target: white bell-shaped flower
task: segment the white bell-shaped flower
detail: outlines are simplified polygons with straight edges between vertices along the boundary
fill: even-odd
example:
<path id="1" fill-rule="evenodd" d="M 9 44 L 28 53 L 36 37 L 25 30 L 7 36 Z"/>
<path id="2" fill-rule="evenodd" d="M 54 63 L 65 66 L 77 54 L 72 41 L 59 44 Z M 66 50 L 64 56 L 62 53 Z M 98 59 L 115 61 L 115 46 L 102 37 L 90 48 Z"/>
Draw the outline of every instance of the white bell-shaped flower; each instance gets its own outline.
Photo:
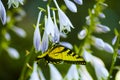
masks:
<path id="1" fill-rule="evenodd" d="M 66 30 L 68 32 L 70 32 L 72 27 L 73 28 L 74 28 L 71 22 L 64 12 L 60 9 L 56 1 L 57 0 L 54 0 L 54 2 L 58 10 L 58 13 L 60 25 L 60 32 L 64 32 Z"/>
<path id="2" fill-rule="evenodd" d="M 60 73 L 53 64 L 48 64 L 50 68 L 50 80 L 63 80 L 61 74 Z"/>
<path id="3" fill-rule="evenodd" d="M 36 51 L 40 51 L 41 47 L 41 37 L 39 28 L 39 24 L 41 16 L 41 10 L 39 13 L 37 22 L 36 27 L 34 33 L 33 40 L 33 44 L 36 50 Z"/>
<path id="4" fill-rule="evenodd" d="M 76 65 L 71 65 L 71 66 L 68 71 L 67 76 L 66 74 L 65 79 L 70 80 L 79 80 L 79 75 L 77 70 Z"/>
<path id="5" fill-rule="evenodd" d="M 0 1 L 0 18 L 2 22 L 3 26 L 6 22 L 6 12 L 3 4 L 1 0 Z"/>
<path id="6" fill-rule="evenodd" d="M 77 12 L 77 8 L 75 4 L 70 0 L 64 0 L 65 3 L 69 10 L 76 13 Z"/>

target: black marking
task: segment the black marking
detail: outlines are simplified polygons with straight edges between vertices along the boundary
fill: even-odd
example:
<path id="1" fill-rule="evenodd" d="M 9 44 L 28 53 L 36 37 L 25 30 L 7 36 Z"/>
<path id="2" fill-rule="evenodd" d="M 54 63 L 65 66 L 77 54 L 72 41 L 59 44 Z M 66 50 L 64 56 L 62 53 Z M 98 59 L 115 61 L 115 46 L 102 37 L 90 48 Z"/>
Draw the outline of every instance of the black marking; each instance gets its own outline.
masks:
<path id="1" fill-rule="evenodd" d="M 61 63 L 63 61 L 60 59 L 54 59 L 52 58 L 47 55 L 44 57 L 47 62 L 49 63 L 53 63 L 53 64 L 57 63 Z"/>
<path id="2" fill-rule="evenodd" d="M 36 61 L 37 61 L 43 58 L 38 58 L 37 56 Z"/>
<path id="3" fill-rule="evenodd" d="M 84 61 L 69 61 L 65 60 L 64 62 L 72 64 L 78 64 L 85 65 L 87 63 Z"/>
<path id="4" fill-rule="evenodd" d="M 68 48 L 64 47 L 64 49 L 60 52 L 64 52 L 68 50 Z"/>
<path id="5" fill-rule="evenodd" d="M 72 56 L 75 56 L 76 54 L 74 52 Z"/>
<path id="6" fill-rule="evenodd" d="M 77 55 L 76 56 L 77 60 L 79 58 L 83 58 L 81 56 Z"/>
<path id="7" fill-rule="evenodd" d="M 68 54 L 67 52 L 68 55 L 72 54 L 73 51 L 71 50 L 69 50 Z"/>

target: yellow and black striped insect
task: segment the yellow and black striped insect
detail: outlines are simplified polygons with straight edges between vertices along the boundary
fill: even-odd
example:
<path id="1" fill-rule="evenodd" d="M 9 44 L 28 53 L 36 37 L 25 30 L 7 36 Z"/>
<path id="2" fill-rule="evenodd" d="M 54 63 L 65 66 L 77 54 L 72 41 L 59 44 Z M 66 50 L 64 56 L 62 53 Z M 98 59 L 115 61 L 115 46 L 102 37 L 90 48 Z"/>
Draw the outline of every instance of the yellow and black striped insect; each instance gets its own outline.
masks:
<path id="1" fill-rule="evenodd" d="M 80 56 L 74 53 L 72 50 L 61 45 L 54 45 L 53 47 L 49 49 L 41 55 L 40 54 L 37 58 L 37 60 L 44 58 L 48 63 L 59 63 L 63 62 L 75 64 L 82 64 L 82 65 L 86 64 L 85 60 Z"/>

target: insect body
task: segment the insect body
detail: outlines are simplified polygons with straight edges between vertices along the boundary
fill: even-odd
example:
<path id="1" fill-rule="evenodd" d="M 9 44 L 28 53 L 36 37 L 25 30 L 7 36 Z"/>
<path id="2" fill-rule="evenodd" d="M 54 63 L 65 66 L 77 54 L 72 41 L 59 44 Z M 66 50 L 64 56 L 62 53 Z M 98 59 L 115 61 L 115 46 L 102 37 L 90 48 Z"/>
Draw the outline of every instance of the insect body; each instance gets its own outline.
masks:
<path id="1" fill-rule="evenodd" d="M 38 60 L 42 58 L 44 58 L 49 64 L 49 62 L 54 63 L 59 63 L 63 62 L 75 64 L 82 64 L 82 65 L 86 64 L 85 60 L 80 56 L 76 54 L 71 50 L 70 49 L 65 47 L 61 45 L 55 45 L 57 46 L 53 46 L 53 47 L 49 49 L 41 55 L 37 57 Z"/>

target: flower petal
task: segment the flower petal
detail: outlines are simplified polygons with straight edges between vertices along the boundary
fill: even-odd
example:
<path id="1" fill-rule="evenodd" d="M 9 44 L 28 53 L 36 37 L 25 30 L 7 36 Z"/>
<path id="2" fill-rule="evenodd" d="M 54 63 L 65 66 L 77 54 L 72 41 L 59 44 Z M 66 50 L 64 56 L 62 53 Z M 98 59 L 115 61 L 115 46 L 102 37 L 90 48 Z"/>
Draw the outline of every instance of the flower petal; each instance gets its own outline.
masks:
<path id="1" fill-rule="evenodd" d="M 73 28 L 74 28 L 71 22 L 64 12 L 60 9 L 56 1 L 57 0 L 54 0 L 54 2 L 58 10 L 59 19 L 60 25 L 60 32 L 62 32 L 66 30 L 68 32 L 70 32 L 72 27 Z"/>
<path id="2" fill-rule="evenodd" d="M 1 1 L 1 0 L 0 1 L 0 18 L 2 22 L 3 26 L 6 22 L 6 12 L 2 2 Z"/>
<path id="3" fill-rule="evenodd" d="M 103 50 L 104 46 L 105 46 L 104 41 L 100 38 L 92 37 L 93 42 L 94 40 L 93 45 L 98 49 Z"/>
<path id="4" fill-rule="evenodd" d="M 104 50 L 110 53 L 113 53 L 114 51 L 112 47 L 112 46 L 107 43 L 105 43 Z"/>
<path id="5" fill-rule="evenodd" d="M 8 0 L 8 7 L 9 9 L 12 5 L 15 9 L 16 8 L 19 6 L 19 3 L 23 5 L 23 1 L 25 0 Z"/>
<path id="6" fill-rule="evenodd" d="M 55 24 L 54 31 L 55 31 L 54 36 L 52 40 L 54 43 L 58 43 L 60 39 L 60 33 L 57 26 L 55 15 L 55 11 L 53 10 L 54 23 Z"/>
<path id="7" fill-rule="evenodd" d="M 79 80 L 79 75 L 77 70 L 76 65 L 71 65 L 71 67 L 69 69 L 67 74 L 65 78 L 68 80 Z"/>
<path id="8" fill-rule="evenodd" d="M 34 62 L 33 69 L 33 71 L 31 75 L 29 80 L 46 80 L 42 73 L 41 69 L 39 68 L 38 67 L 36 62 Z"/>
<path id="9" fill-rule="evenodd" d="M 10 47 L 5 50 L 9 53 L 9 55 L 10 57 L 15 59 L 19 59 L 20 57 L 20 56 L 17 50 L 13 48 Z"/>
<path id="10" fill-rule="evenodd" d="M 76 13 L 77 11 L 77 7 L 76 6 L 72 1 L 68 0 L 64 0 L 65 3 L 69 10 Z"/>
<path id="11" fill-rule="evenodd" d="M 41 49 L 42 53 L 46 51 L 48 48 L 49 43 L 48 38 L 48 36 L 46 32 L 44 30 L 44 32 L 41 45 Z"/>
<path id="12" fill-rule="evenodd" d="M 84 50 L 83 56 L 86 62 L 90 62 L 92 60 L 92 56 L 91 53 L 90 53 L 86 50 Z"/>
<path id="13" fill-rule="evenodd" d="M 55 26 L 50 15 L 50 10 L 49 6 L 47 6 L 48 10 L 48 18 L 46 23 L 45 28 L 47 35 L 52 35 L 50 36 L 54 37 L 54 32 L 55 34 L 54 30 Z"/>
<path id="14" fill-rule="evenodd" d="M 35 31 L 34 32 L 34 37 L 33 41 L 35 49 L 38 51 L 40 51 L 40 50 L 41 46 L 40 48 L 41 44 L 40 46 L 41 38 L 39 27 L 36 27 Z"/>
<path id="15" fill-rule="evenodd" d="M 85 38 L 87 34 L 87 29 L 85 29 L 81 30 L 78 34 L 78 38 L 81 40 Z"/>
<path id="16" fill-rule="evenodd" d="M 80 80 L 93 80 L 93 79 L 89 73 L 84 65 L 80 65 L 78 69 L 78 71 L 80 75 Z"/>
<path id="17" fill-rule="evenodd" d="M 96 26 L 96 30 L 95 28 L 96 32 L 101 33 L 106 33 L 110 31 L 110 28 L 107 26 L 101 24 L 97 24 Z"/>
<path id="18" fill-rule="evenodd" d="M 40 10 L 38 17 L 37 23 L 34 33 L 33 42 L 34 46 L 37 51 L 40 51 L 41 45 L 41 37 L 39 28 L 39 24 L 41 16 L 41 12 Z"/>
<path id="19" fill-rule="evenodd" d="M 6 40 L 9 41 L 11 40 L 11 37 L 9 33 L 6 33 L 5 36 Z"/>
<path id="20" fill-rule="evenodd" d="M 120 70 L 116 73 L 115 80 L 120 80 Z"/>
<path id="21" fill-rule="evenodd" d="M 70 49 L 73 49 L 73 47 L 70 43 L 66 42 L 60 42 L 60 45 L 62 45 Z"/>
<path id="22" fill-rule="evenodd" d="M 93 56 L 93 58 L 91 62 L 91 63 L 95 70 L 97 78 L 99 79 L 97 80 L 102 80 L 102 79 L 106 80 L 107 79 L 109 74 L 107 69 L 105 67 L 103 62 L 100 58 Z"/>
<path id="23" fill-rule="evenodd" d="M 112 45 L 116 45 L 115 44 L 117 40 L 117 37 L 119 36 L 115 36 L 112 40 Z"/>
<path id="24" fill-rule="evenodd" d="M 63 80 L 61 74 L 60 73 L 53 64 L 48 64 L 50 68 L 50 73 L 51 79 L 49 80 Z"/>
<path id="25" fill-rule="evenodd" d="M 26 36 L 26 32 L 21 28 L 15 26 L 11 28 L 17 35 L 23 38 L 27 37 Z"/>
<path id="26" fill-rule="evenodd" d="M 81 0 L 75 0 L 73 1 L 80 5 L 84 4 L 83 3 L 83 1 Z"/>

